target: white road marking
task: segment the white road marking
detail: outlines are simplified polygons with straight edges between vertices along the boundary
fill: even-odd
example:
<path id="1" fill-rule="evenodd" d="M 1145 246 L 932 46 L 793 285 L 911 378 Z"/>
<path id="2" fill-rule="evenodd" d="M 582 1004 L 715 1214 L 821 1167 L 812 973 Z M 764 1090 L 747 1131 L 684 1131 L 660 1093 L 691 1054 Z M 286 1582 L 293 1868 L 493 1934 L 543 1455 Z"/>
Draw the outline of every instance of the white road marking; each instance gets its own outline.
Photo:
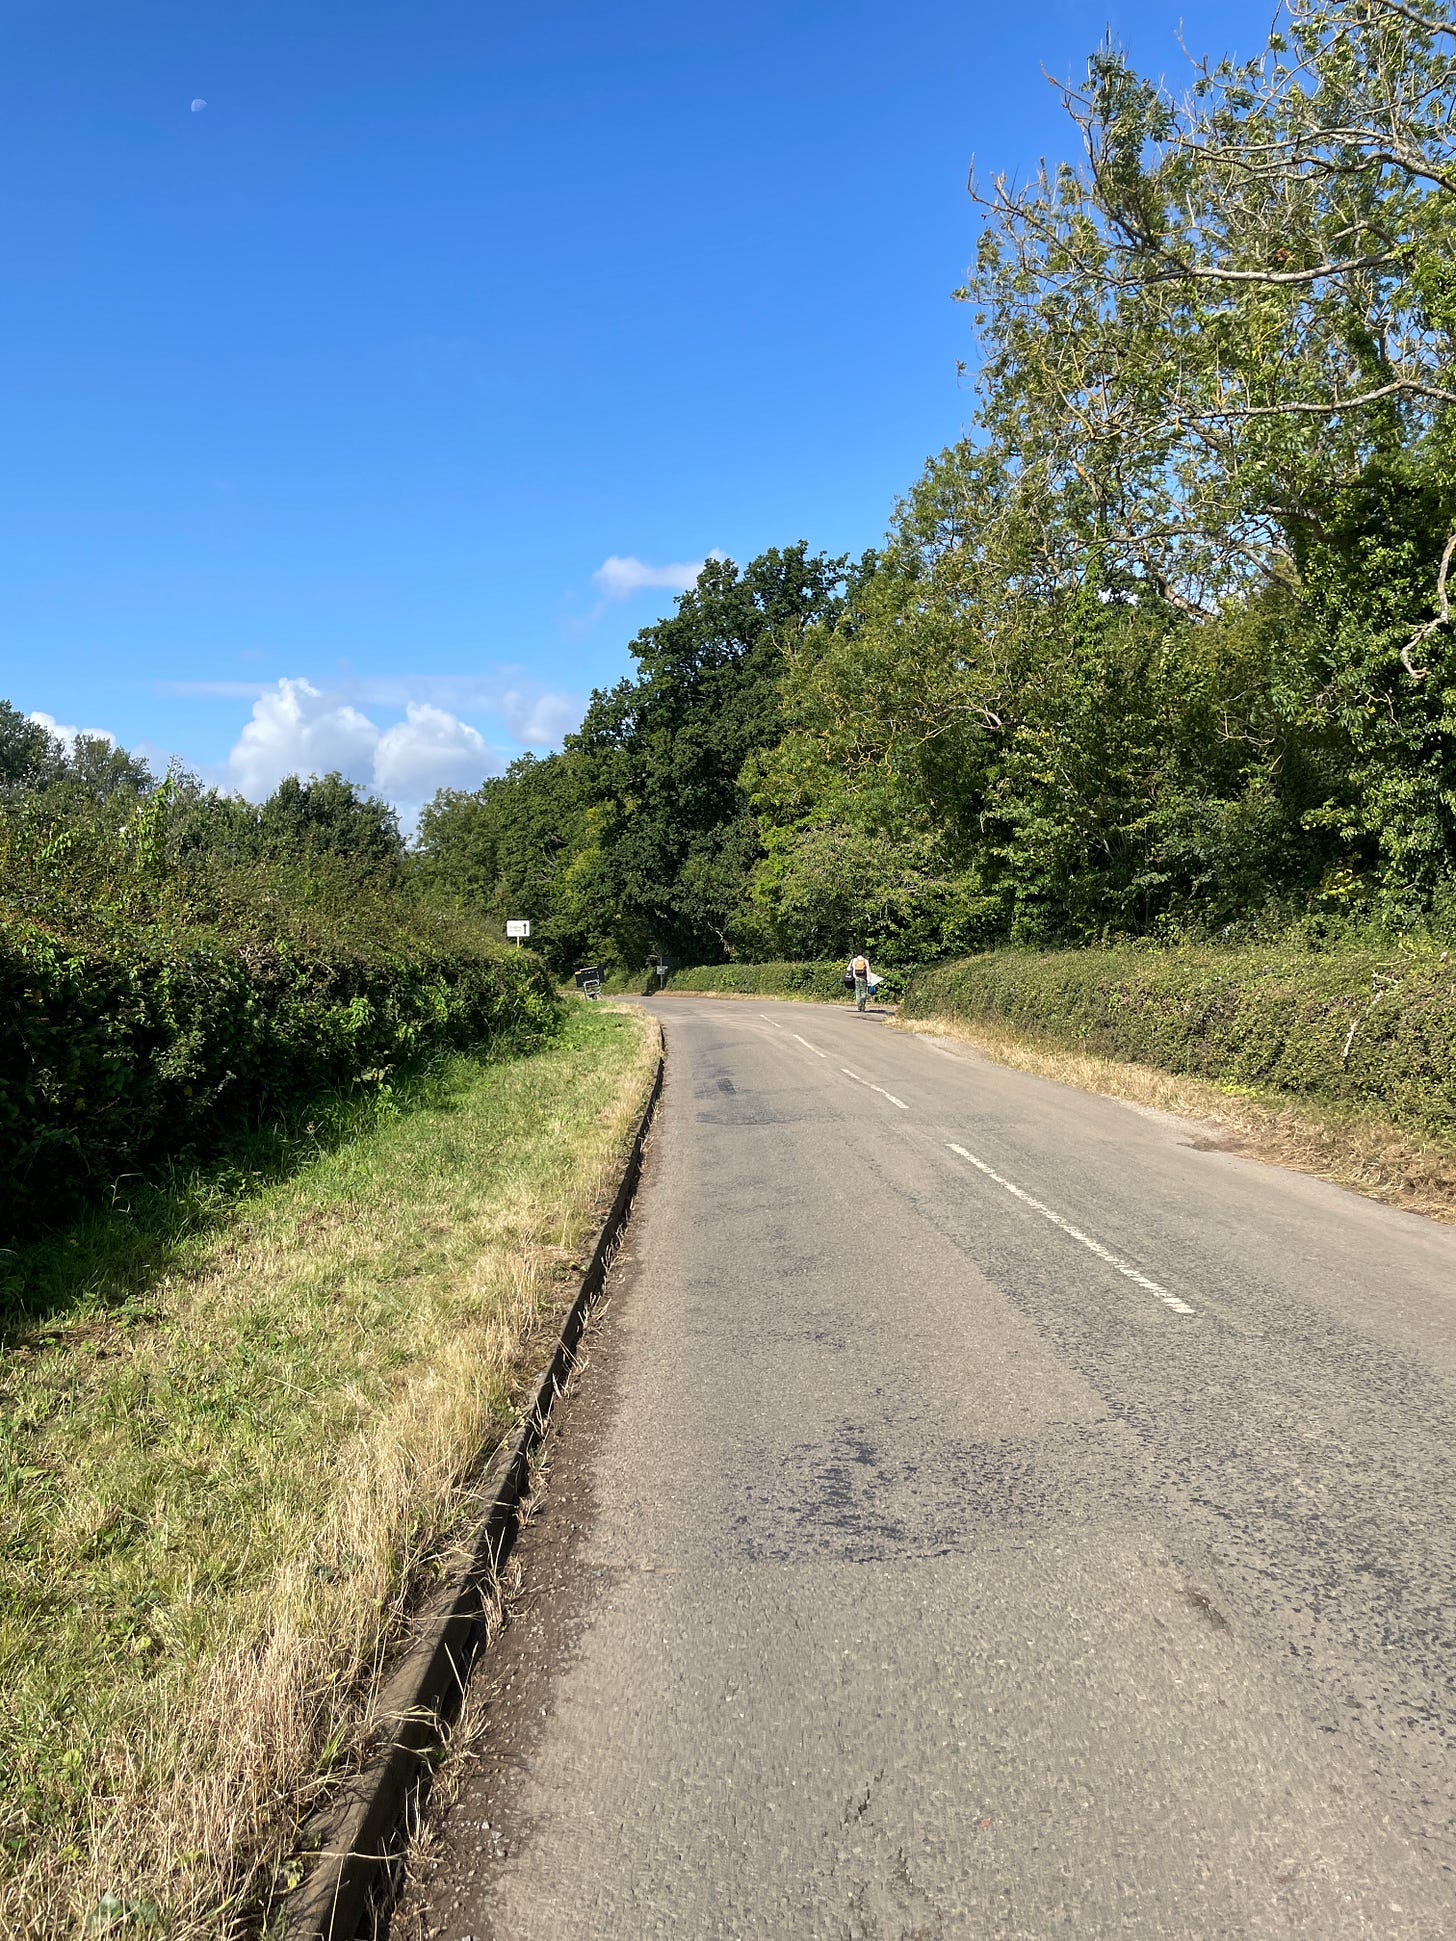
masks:
<path id="1" fill-rule="evenodd" d="M 1196 1312 L 1191 1306 L 1125 1261 L 1049 1207 L 1000 1174 L 965 1148 L 953 1142 L 946 1142 L 949 1148 L 1020 1200 L 1040 1213 L 1061 1230 L 1082 1244 L 1128 1279 L 1152 1294 L 1173 1312 L 1191 1316 Z"/>
<path id="2" fill-rule="evenodd" d="M 766 1014 L 757 1014 L 776 1029 L 784 1030 L 784 1027 L 778 1021 L 770 1017 Z"/>
<path id="3" fill-rule="evenodd" d="M 846 1075 L 887 1099 L 898 1108 L 904 1110 L 910 1110 L 907 1104 L 881 1087 L 865 1079 L 847 1067 L 840 1067 L 841 1071 Z"/>
<path id="4" fill-rule="evenodd" d="M 789 1034 L 816 1055 L 824 1058 L 829 1055 L 796 1032 Z"/>

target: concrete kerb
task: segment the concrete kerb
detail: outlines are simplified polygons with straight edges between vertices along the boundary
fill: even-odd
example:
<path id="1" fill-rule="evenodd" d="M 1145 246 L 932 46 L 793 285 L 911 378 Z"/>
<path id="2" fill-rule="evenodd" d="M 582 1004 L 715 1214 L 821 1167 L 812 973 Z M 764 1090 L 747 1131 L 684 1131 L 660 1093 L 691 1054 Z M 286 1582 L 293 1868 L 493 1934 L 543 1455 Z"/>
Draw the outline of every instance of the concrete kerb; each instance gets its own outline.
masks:
<path id="1" fill-rule="evenodd" d="M 664 1042 L 659 1025 L 659 1049 L 655 1075 L 615 1199 L 598 1234 L 588 1266 L 564 1320 L 550 1361 L 530 1391 L 520 1423 L 489 1464 L 479 1492 L 486 1506 L 467 1563 L 422 1607 L 414 1638 L 380 1695 L 379 1714 L 387 1738 L 306 1830 L 304 1853 L 312 1857 L 308 1873 L 281 1909 L 280 1941 L 354 1941 L 374 1890 L 387 1879 L 407 1805 L 427 1784 L 444 1726 L 457 1710 L 485 1627 L 485 1595 L 510 1552 L 533 1453 L 542 1439 L 553 1403 L 569 1375 L 589 1310 L 603 1285 L 607 1266 L 627 1221 L 641 1169 L 642 1153 L 664 1082 Z"/>

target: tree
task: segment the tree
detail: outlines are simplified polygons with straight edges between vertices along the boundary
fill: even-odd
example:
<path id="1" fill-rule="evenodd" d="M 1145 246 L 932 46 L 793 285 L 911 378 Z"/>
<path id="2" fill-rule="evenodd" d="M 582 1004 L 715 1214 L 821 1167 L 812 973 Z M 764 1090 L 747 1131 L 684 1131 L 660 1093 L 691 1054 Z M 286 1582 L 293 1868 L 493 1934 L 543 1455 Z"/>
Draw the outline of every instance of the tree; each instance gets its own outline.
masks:
<path id="1" fill-rule="evenodd" d="M 59 744 L 44 727 L 23 715 L 6 701 L 0 701 L 0 792 L 41 785 L 59 770 L 62 758 Z"/>
<path id="2" fill-rule="evenodd" d="M 402 862 L 404 847 L 394 809 L 380 799 L 366 794 L 336 771 L 319 778 L 285 777 L 257 812 L 257 839 L 261 853 L 287 861 L 322 855 L 342 858 L 365 870 L 392 870 Z"/>
<path id="3" fill-rule="evenodd" d="M 1093 56 L 1084 88 L 1064 91 L 1083 155 L 1018 187 L 998 178 L 981 201 L 988 220 L 965 297 L 976 302 L 986 355 L 980 421 L 986 456 L 1006 480 L 1001 509 L 985 540 L 1007 585 L 1027 599 L 1084 589 L 1155 600 L 1209 621 L 1278 585 L 1293 595 L 1281 632 L 1265 634 L 1267 682 L 1289 729 L 1310 744 L 1343 744 L 1339 783 L 1304 818 L 1368 877 L 1393 914 L 1423 906 L 1451 866 L 1456 830 L 1456 657 L 1449 652 L 1449 576 L 1456 551 L 1456 465 L 1451 444 L 1456 387 L 1456 30 L 1447 7 L 1385 0 L 1295 0 L 1254 61 L 1198 66 L 1181 101 L 1138 76 L 1113 47 Z"/>
<path id="4" fill-rule="evenodd" d="M 1242 63 L 1198 64 L 1181 100 L 1138 75 L 1110 44 L 1091 58 L 1085 87 L 1062 91 L 1083 154 L 1019 187 L 999 176 L 978 200 L 987 218 L 976 265 L 962 296 L 976 303 L 985 351 L 982 422 L 1049 557 L 1067 575 L 1139 576 L 1186 611 L 1211 616 L 1222 598 L 1274 576 L 1298 585 L 1302 550 L 1325 539 L 1331 498 L 1361 482 L 1371 464 L 1429 439 L 1456 398 L 1456 134 L 1448 110 L 1456 80 L 1456 33 L 1444 9 L 1377 0 L 1293 0 L 1260 56 Z"/>
<path id="5" fill-rule="evenodd" d="M 756 557 L 741 573 L 731 561 L 710 559 L 671 617 L 643 631 L 631 645 L 639 675 L 593 697 L 579 733 L 568 740 L 568 753 L 580 763 L 582 796 L 594 813 L 594 890 L 608 904 L 613 942 L 624 960 L 640 963 L 653 947 L 681 960 L 719 959 L 731 948 L 732 932 L 760 846 L 755 817 L 740 776 L 749 757 L 779 739 L 782 727 L 778 682 L 804 629 L 837 616 L 855 579 L 872 563 L 815 555 L 802 543 Z"/>

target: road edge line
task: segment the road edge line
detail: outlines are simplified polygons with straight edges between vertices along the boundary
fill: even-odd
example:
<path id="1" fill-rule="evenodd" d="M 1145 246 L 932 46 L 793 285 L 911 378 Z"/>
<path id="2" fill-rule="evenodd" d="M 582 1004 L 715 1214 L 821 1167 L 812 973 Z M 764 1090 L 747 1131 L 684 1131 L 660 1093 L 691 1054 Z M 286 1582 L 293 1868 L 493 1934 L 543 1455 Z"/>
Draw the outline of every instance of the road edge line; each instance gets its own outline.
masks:
<path id="1" fill-rule="evenodd" d="M 561 1325 L 551 1358 L 530 1390 L 521 1421 L 491 1457 L 479 1491 L 486 1504 L 464 1567 L 422 1606 L 412 1641 L 379 1696 L 377 1711 L 390 1735 L 324 1810 L 305 1823 L 306 1842 L 298 1851 L 314 1857 L 303 1881 L 281 1904 L 280 1941 L 354 1941 L 374 1887 L 397 1856 L 397 1837 L 407 1806 L 429 1784 L 433 1755 L 461 1699 L 485 1631 L 482 1591 L 494 1580 L 513 1546 L 533 1455 L 544 1437 L 553 1403 L 569 1378 L 590 1309 L 601 1291 L 610 1259 L 627 1225 L 641 1174 L 643 1150 L 663 1088 L 666 1038 L 659 1022 L 656 1069 L 613 1203 L 597 1235 L 590 1260 Z"/>

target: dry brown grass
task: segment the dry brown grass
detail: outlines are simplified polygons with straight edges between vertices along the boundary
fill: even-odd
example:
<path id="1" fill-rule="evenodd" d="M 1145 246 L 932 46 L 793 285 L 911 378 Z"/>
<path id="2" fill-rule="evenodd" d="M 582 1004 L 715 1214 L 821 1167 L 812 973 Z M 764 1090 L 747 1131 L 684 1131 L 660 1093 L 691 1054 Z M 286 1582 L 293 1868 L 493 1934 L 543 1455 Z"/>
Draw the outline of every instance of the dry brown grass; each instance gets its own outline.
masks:
<path id="1" fill-rule="evenodd" d="M 1375 1114 L 1343 1111 L 1221 1087 L 1213 1082 L 1064 1047 L 993 1022 L 966 1023 L 945 1017 L 897 1020 L 896 1028 L 959 1039 L 995 1062 L 1085 1090 L 1198 1121 L 1219 1145 L 1262 1161 L 1319 1176 L 1393 1206 L 1456 1224 L 1456 1149 L 1412 1133 Z"/>
<path id="2" fill-rule="evenodd" d="M 0 1830 L 5 1840 L 0 1931 L 11 1941 L 85 1934 L 230 1936 L 289 1879 L 298 1819 L 366 1741 L 380 1668 L 468 1514 L 482 1460 L 502 1434 L 573 1277 L 572 1265 L 614 1185 L 656 1048 L 641 1015 L 577 1007 L 566 1035 L 532 1057 L 456 1068 L 448 1085 L 240 1207 L 221 1227 L 185 1246 L 120 1313 L 96 1302 L 36 1328 L 0 1362 L 0 1534 L 8 1560 L 0 1571 Z"/>

